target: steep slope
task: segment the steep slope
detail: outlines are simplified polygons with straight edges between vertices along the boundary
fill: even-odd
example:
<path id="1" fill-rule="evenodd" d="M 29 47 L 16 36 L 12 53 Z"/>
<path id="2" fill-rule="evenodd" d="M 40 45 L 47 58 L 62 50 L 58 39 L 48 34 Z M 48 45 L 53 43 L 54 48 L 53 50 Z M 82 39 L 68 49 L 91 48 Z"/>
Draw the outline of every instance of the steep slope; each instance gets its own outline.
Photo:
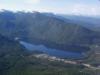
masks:
<path id="1" fill-rule="evenodd" d="M 58 17 L 62 17 L 64 21 L 71 20 L 68 22 L 72 22 L 80 25 L 90 29 L 94 31 L 99 31 L 100 33 L 100 16 L 98 17 L 99 16 L 92 17 L 94 16 L 83 16 L 79 15 L 81 16 L 75 15 L 61 15 Z"/>
<path id="2" fill-rule="evenodd" d="M 25 49 L 17 42 L 4 37 L 1 34 L 0 36 L 0 74 L 3 75 L 35 75 L 33 74 L 38 75 L 58 75 L 56 74 L 63 75 L 61 74 L 66 75 L 66 74 L 70 75 L 74 75 L 72 74 L 78 75 L 76 74 L 81 75 L 82 75 L 85 73 L 83 72 L 80 73 L 80 70 L 83 70 L 84 72 L 84 69 L 77 65 L 64 64 L 63 62 L 51 61 L 42 59 L 38 59 L 32 56 L 36 53 L 35 52 L 31 53 L 31 54 L 25 51 Z M 90 75 L 87 73 L 86 71 L 86 75 Z"/>
<path id="3" fill-rule="evenodd" d="M 100 66 L 100 45 L 94 45 L 93 47 L 92 45 L 92 50 L 90 51 L 89 56 L 87 60 L 87 62 L 90 62 L 88 63 L 93 64 L 98 67 Z"/>
<path id="4" fill-rule="evenodd" d="M 38 44 L 43 44 L 47 45 L 51 47 L 60 48 L 66 50 L 89 50 L 89 46 L 94 43 L 97 44 L 98 40 L 96 43 L 95 40 L 95 39 L 99 38 L 98 33 L 94 32 L 83 27 L 72 23 L 67 23 L 62 20 L 59 19 L 54 17 L 47 16 L 38 12 L 33 13 L 29 13 L 19 12 L 15 13 L 7 11 L 4 11 L 7 13 L 2 12 L 1 14 L 0 12 L 0 32 L 2 35 L 0 35 L 0 74 L 3 75 L 58 75 L 56 74 L 63 75 L 82 75 L 84 74 L 84 70 L 81 66 L 65 64 L 61 62 L 49 62 L 48 60 L 38 59 L 33 57 L 25 51 L 24 50 L 20 44 L 18 42 L 7 39 L 9 38 L 14 39 L 17 37 L 18 38 L 22 40 L 27 41 Z M 88 71 L 88 74 L 85 70 L 85 75 L 90 75 Z M 3 35 L 7 36 L 8 38 L 3 37 L 2 34 Z M 81 69 L 81 73 L 80 71 Z"/>
<path id="5" fill-rule="evenodd" d="M 21 45 L 16 41 L 10 40 L 7 38 L 1 35 L 0 36 L 0 55 L 1 57 L 7 54 L 6 53 L 10 54 L 9 53 L 12 54 L 14 53 L 12 52 L 17 52 L 21 51 L 20 52 L 24 50 L 24 47 Z M 16 54 L 17 54 L 18 53 L 16 53 Z"/>
<path id="6" fill-rule="evenodd" d="M 92 44 L 94 43 L 93 39 L 94 40 L 100 37 L 97 33 L 90 30 L 86 28 L 79 25 L 73 24 L 75 23 L 69 23 L 68 21 L 68 23 L 62 20 L 55 17 L 45 15 L 45 14 L 37 12 L 32 13 L 28 12 L 27 13 L 23 12 L 19 12 L 15 13 L 7 11 L 5 11 L 1 13 L 0 14 L 2 16 L 2 14 L 6 16 L 1 17 L 0 18 L 0 33 L 8 37 L 13 39 L 17 37 L 21 39 L 22 40 L 28 41 L 34 43 L 38 44 L 42 44 L 46 45 L 50 47 L 60 48 L 66 50 L 75 50 L 73 49 L 80 50 L 78 49 L 85 50 L 89 50 L 89 48 L 83 46 L 87 46 Z M 7 18 L 9 14 L 12 15 L 9 20 L 6 20 L 2 18 Z M 7 13 L 4 13 L 5 12 Z"/>
<path id="7" fill-rule="evenodd" d="M 12 68 L 18 60 L 22 58 L 21 55 L 25 55 L 25 51 L 23 50 L 25 50 L 23 46 L 21 46 L 18 42 L 10 40 L 9 39 L 4 37 L 1 35 L 0 36 L 0 74 L 3 75 L 3 71 L 4 72 L 10 68 Z"/>

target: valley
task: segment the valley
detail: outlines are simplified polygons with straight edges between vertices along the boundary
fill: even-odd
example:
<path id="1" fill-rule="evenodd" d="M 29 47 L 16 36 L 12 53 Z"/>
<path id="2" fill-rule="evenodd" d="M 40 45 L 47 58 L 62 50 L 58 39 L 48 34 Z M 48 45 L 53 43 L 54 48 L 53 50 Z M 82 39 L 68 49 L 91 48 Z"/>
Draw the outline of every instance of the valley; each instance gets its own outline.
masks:
<path id="1" fill-rule="evenodd" d="M 66 21 L 60 16 L 47 14 L 48 13 L 34 12 L 26 12 L 22 11 L 14 12 L 6 10 L 0 12 L 0 74 L 3 75 L 100 75 L 100 32 L 97 30 L 93 30 L 86 25 L 88 23 L 86 22 L 84 23 L 82 19 L 81 21 L 77 20 L 74 20 L 67 18 Z M 69 18 L 76 17 L 74 16 L 73 16 Z M 79 21 L 79 23 L 75 23 L 78 22 Z"/>

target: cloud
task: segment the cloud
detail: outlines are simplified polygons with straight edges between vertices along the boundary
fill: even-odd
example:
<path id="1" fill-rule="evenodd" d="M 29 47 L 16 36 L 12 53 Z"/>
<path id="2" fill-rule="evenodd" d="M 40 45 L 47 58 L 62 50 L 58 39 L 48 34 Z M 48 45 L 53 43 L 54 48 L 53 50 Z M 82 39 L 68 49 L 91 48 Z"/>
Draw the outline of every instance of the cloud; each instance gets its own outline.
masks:
<path id="1" fill-rule="evenodd" d="M 34 3 L 38 3 L 42 0 L 0 0 L 0 3 L 7 3 L 5 4 L 9 3 L 7 4 L 11 3 L 9 4 L 14 3 L 31 3 L 36 4 Z"/>
<path id="2" fill-rule="evenodd" d="M 0 0 L 0 9 L 15 10 L 13 11 L 20 10 L 31 10 L 33 6 L 34 7 L 36 4 L 40 3 L 41 0 Z"/>
<path id="3" fill-rule="evenodd" d="M 69 3 L 71 2 L 67 3 L 67 1 L 67 0 L 66 1 L 66 2 L 63 2 L 63 0 L 60 2 L 57 0 L 0 0 L 0 9 L 4 9 L 16 11 L 17 10 L 33 11 L 35 10 L 36 11 L 49 12 L 60 13 L 69 14 L 73 14 L 80 15 L 78 14 L 83 15 L 95 15 L 93 16 L 98 15 L 100 15 L 100 4 L 96 4 L 92 3 L 93 4 L 89 3 L 91 4 L 74 2 Z M 78 1 L 82 1 L 80 0 L 75 0 Z M 49 1 L 49 5 L 48 3 Z"/>
<path id="4" fill-rule="evenodd" d="M 36 4 L 40 2 L 40 0 L 21 0 L 24 2 L 27 4 L 27 3 L 30 4 Z"/>
<path id="5" fill-rule="evenodd" d="M 93 5 L 79 4 L 73 4 L 73 6 L 69 6 L 69 8 L 66 8 L 66 10 L 73 14 L 80 15 L 78 14 L 83 15 L 94 15 L 92 16 L 100 15 L 100 6 L 98 5 Z"/>

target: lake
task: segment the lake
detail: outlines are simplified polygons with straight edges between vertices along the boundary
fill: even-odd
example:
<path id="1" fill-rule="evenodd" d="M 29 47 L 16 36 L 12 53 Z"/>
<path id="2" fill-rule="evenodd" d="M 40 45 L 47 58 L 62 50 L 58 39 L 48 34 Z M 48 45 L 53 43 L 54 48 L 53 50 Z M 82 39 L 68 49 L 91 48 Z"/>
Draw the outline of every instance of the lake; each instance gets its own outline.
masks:
<path id="1" fill-rule="evenodd" d="M 22 41 L 20 41 L 20 45 L 21 43 L 27 50 L 32 51 L 37 51 L 42 52 L 49 55 L 54 56 L 61 58 L 68 58 L 75 59 L 79 59 L 84 57 L 82 53 L 78 52 L 74 52 L 70 51 L 72 52 L 65 50 L 67 51 L 61 50 L 50 48 L 45 47 L 47 46 L 41 45 L 37 45 L 26 42 Z"/>

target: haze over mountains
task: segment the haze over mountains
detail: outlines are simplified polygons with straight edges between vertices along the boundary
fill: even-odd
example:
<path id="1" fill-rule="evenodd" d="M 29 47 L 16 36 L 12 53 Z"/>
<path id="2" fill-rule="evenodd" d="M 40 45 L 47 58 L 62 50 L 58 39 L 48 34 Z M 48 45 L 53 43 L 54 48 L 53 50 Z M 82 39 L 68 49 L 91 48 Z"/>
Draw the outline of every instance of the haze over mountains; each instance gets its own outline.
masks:
<path id="1" fill-rule="evenodd" d="M 58 14 L 48 13 L 44 13 L 45 15 L 54 17 L 64 20 L 66 22 L 73 23 L 84 26 L 95 31 L 99 31 L 100 25 L 100 16 L 93 16 L 79 15 L 70 15 L 64 14 L 66 15 L 62 14 Z"/>
<path id="2" fill-rule="evenodd" d="M 100 16 L 88 16 L 74 15 L 60 15 L 62 16 L 66 19 L 68 19 L 77 24 L 79 24 L 86 27 L 95 31 L 99 31 L 100 25 Z"/>

